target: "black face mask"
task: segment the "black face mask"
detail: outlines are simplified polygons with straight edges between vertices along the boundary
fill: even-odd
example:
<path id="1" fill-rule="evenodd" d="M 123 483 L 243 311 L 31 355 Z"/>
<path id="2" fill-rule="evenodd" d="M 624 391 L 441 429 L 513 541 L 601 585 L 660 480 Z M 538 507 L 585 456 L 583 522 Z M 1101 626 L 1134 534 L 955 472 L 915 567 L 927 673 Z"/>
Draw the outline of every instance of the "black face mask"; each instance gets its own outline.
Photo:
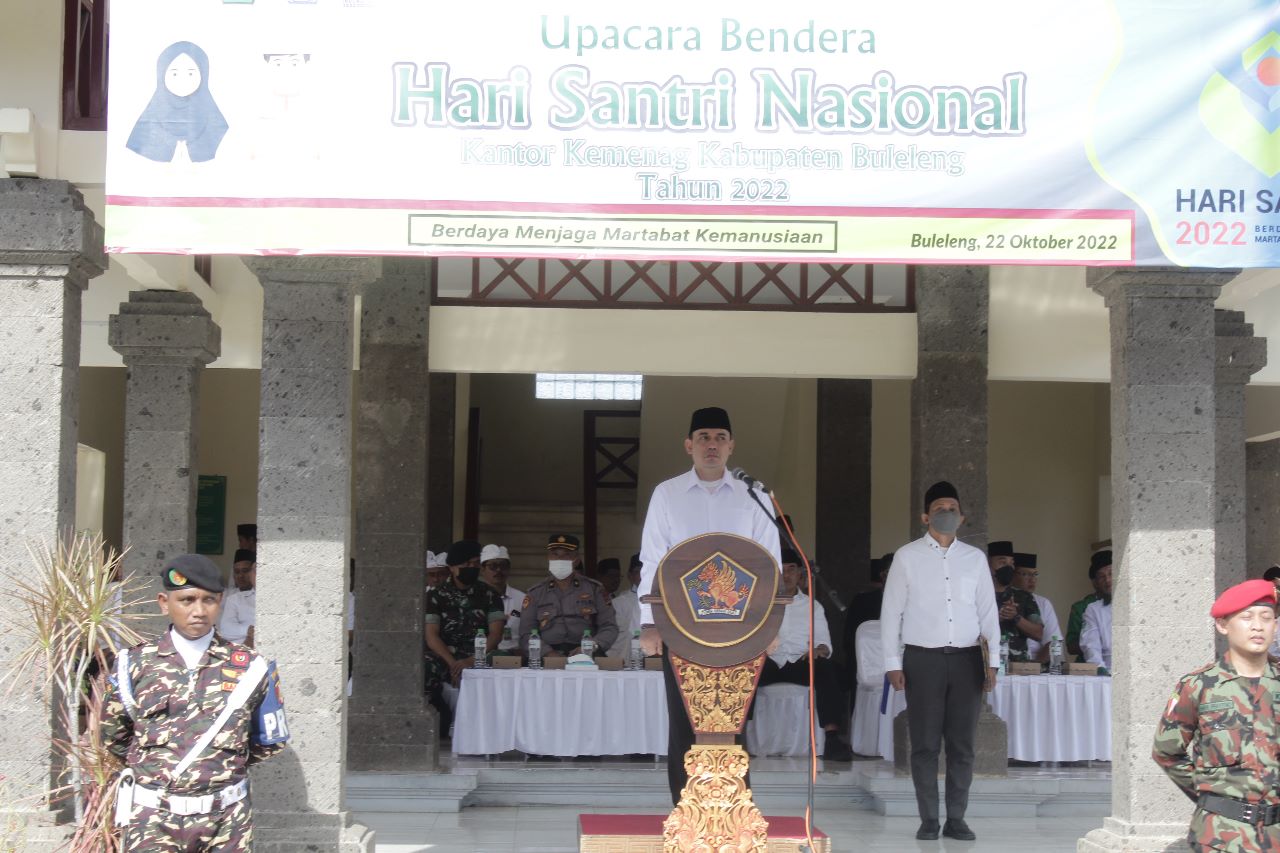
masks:
<path id="1" fill-rule="evenodd" d="M 1010 566 L 1004 566 L 997 569 L 995 573 L 996 582 L 1005 587 L 1010 584 L 1014 576 L 1015 568 Z"/>
<path id="2" fill-rule="evenodd" d="M 480 571 L 480 567 L 470 566 L 464 566 L 459 568 L 458 573 L 458 579 L 464 585 L 469 586 L 477 582 Z"/>

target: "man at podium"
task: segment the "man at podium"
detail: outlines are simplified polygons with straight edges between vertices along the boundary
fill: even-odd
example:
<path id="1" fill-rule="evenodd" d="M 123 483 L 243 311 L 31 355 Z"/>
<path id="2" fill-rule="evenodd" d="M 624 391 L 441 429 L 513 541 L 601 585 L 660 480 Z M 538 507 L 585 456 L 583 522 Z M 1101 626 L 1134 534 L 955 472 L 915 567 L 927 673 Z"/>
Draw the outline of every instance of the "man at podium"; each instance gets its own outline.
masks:
<path id="1" fill-rule="evenodd" d="M 770 552 L 780 566 L 781 557 L 778 530 L 773 518 L 756 505 L 745 482 L 733 478 L 726 467 L 735 447 L 729 416 L 723 408 L 711 407 L 694 411 L 683 447 L 692 460 L 692 470 L 657 485 L 650 502 L 642 533 L 640 598 L 651 592 L 659 563 L 674 546 L 691 537 L 712 533 L 728 533 L 752 539 Z M 677 804 L 687 780 L 683 757 L 694 742 L 694 733 L 683 704 L 668 653 L 663 650 L 650 605 L 641 603 L 641 644 L 646 655 L 662 654 L 669 720 L 668 775 L 673 805 Z"/>

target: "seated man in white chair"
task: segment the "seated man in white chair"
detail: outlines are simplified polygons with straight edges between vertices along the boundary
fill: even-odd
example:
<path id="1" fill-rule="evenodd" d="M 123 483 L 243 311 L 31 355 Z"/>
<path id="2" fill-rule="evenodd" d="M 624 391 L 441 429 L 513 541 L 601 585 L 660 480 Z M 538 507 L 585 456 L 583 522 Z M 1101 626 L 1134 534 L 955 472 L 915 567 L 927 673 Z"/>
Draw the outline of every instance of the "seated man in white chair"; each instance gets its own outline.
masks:
<path id="1" fill-rule="evenodd" d="M 761 688 L 777 682 L 809 686 L 808 638 L 809 597 L 798 589 L 803 570 L 799 556 L 785 546 L 782 550 L 782 595 L 793 595 L 793 600 L 786 608 L 776 647 L 764 662 L 759 684 Z M 852 751 L 838 736 L 839 723 L 844 713 L 844 678 L 838 666 L 830 660 L 831 648 L 830 632 L 822 604 L 813 601 L 814 638 L 814 690 L 818 721 L 825 733 L 824 761 L 852 761 Z M 805 725 L 805 720 L 795 720 L 796 725 Z"/>

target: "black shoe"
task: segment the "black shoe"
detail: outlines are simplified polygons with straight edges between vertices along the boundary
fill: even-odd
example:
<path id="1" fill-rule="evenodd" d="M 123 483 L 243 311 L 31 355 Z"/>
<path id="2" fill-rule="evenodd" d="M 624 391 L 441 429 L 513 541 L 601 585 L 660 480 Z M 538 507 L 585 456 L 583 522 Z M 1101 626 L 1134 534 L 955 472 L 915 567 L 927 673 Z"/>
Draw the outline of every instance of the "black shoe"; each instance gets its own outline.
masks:
<path id="1" fill-rule="evenodd" d="M 939 823 L 935 820 L 924 820 L 921 824 L 915 835 L 917 840 L 937 840 L 939 837 Z"/>
<path id="2" fill-rule="evenodd" d="M 949 838 L 966 841 L 972 841 L 976 840 L 976 834 L 971 830 L 963 819 L 947 819 L 941 833 Z"/>
<path id="3" fill-rule="evenodd" d="M 853 754 L 849 746 L 842 741 L 833 731 L 827 737 L 822 756 L 824 761 L 851 762 L 853 758 Z"/>

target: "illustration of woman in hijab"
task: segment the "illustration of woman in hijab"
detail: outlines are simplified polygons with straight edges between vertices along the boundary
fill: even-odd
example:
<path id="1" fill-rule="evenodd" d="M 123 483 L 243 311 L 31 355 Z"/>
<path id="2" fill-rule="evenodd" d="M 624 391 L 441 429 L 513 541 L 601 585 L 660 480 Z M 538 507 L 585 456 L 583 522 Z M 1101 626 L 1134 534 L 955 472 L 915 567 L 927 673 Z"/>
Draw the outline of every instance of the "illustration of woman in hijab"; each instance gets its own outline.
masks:
<path id="1" fill-rule="evenodd" d="M 171 45 L 160 54 L 157 63 L 157 86 L 154 95 L 134 126 L 126 144 L 128 149 L 156 162 L 171 162 L 174 158 L 178 142 L 184 142 L 191 162 L 205 162 L 213 159 L 228 127 L 208 87 L 209 60 L 204 50 L 192 42 L 180 41 Z"/>

